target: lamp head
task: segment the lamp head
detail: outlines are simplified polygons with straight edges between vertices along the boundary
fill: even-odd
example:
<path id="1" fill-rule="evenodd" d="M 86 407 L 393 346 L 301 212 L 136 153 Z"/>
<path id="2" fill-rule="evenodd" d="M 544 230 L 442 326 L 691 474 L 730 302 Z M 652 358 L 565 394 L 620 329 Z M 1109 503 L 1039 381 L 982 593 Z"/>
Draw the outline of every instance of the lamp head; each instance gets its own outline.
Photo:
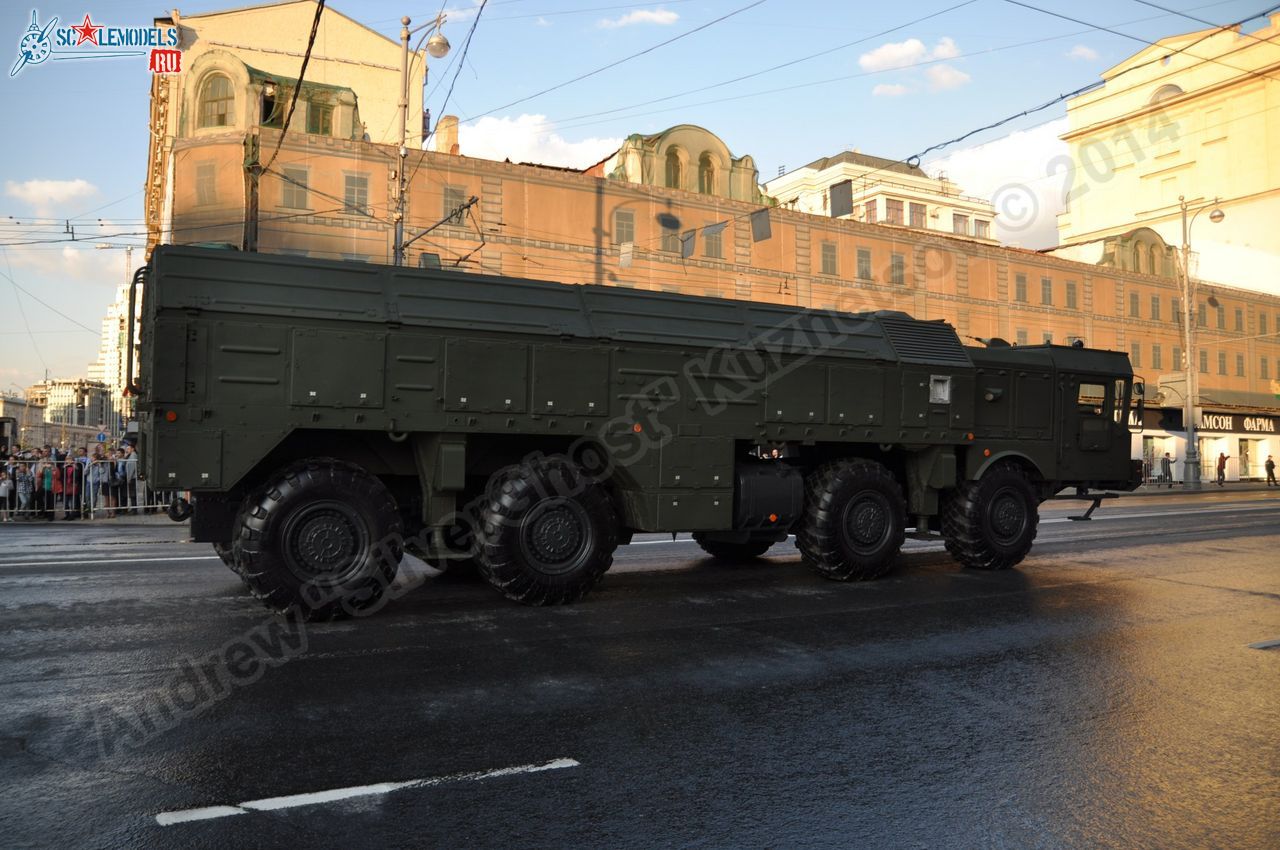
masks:
<path id="1" fill-rule="evenodd" d="M 1218 223 L 1224 220 L 1226 214 L 1220 209 L 1214 209 L 1209 215 L 1209 220 L 1214 223 Z"/>
<path id="2" fill-rule="evenodd" d="M 441 33 L 437 31 L 431 35 L 427 42 L 427 51 L 430 56 L 437 59 L 442 58 L 448 54 L 451 46 L 446 37 Z"/>

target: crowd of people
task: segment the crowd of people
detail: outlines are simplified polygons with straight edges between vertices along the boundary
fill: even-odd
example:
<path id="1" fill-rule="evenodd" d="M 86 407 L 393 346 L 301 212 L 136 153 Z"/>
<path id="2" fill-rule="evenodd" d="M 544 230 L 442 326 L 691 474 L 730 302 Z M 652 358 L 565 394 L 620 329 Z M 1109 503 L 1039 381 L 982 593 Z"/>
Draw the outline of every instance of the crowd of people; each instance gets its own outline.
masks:
<path id="1" fill-rule="evenodd" d="M 0 521 L 11 522 L 18 520 L 74 520 L 92 517 L 114 517 L 128 513 L 155 510 L 155 496 L 140 473 L 138 457 L 134 447 L 125 441 L 118 448 L 95 444 L 92 453 L 85 447 L 65 451 L 49 446 L 9 451 L 8 447 L 0 447 L 0 458 L 5 458 L 0 470 Z"/>

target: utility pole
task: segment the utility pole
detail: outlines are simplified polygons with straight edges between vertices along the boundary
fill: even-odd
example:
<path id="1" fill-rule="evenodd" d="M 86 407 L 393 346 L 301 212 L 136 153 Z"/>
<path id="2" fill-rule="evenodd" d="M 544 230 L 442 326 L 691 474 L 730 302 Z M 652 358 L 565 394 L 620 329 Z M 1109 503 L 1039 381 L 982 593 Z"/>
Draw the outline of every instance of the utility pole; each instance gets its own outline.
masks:
<path id="1" fill-rule="evenodd" d="M 1216 207 L 1218 199 L 1197 209 L 1188 221 L 1189 205 L 1181 194 L 1179 200 L 1181 215 L 1182 237 L 1181 249 L 1182 293 L 1184 301 L 1185 389 L 1184 402 L 1184 425 L 1187 443 L 1184 465 L 1184 488 L 1188 490 L 1200 490 L 1202 485 L 1201 478 L 1200 459 L 1195 420 L 1195 401 L 1197 397 L 1197 358 L 1194 323 L 1196 319 L 1195 288 L 1192 283 L 1189 270 L 1190 249 L 1189 238 L 1191 227 L 1199 213 L 1210 206 Z M 1216 208 L 1210 213 L 1209 220 L 1217 224 L 1225 218 L 1223 211 Z"/>
<path id="2" fill-rule="evenodd" d="M 257 132 L 251 132 L 246 137 L 245 148 L 246 212 L 242 249 L 246 252 L 256 252 L 258 245 L 259 202 L 259 187 L 261 171 L 260 154 L 260 138 Z"/>
<path id="3" fill-rule="evenodd" d="M 446 17 L 441 13 L 433 21 L 412 30 L 408 27 L 412 21 L 408 15 L 401 18 L 402 70 L 399 105 L 399 139 L 396 200 L 396 210 L 394 216 L 394 233 L 393 262 L 397 267 L 405 264 L 405 243 L 404 232 L 407 185 L 406 167 L 407 163 L 407 117 L 409 101 L 409 68 L 410 60 L 409 41 L 412 33 L 428 28 L 435 31 L 427 40 L 427 52 L 434 58 L 441 58 L 447 54 L 450 48 L 449 42 L 440 31 Z"/>

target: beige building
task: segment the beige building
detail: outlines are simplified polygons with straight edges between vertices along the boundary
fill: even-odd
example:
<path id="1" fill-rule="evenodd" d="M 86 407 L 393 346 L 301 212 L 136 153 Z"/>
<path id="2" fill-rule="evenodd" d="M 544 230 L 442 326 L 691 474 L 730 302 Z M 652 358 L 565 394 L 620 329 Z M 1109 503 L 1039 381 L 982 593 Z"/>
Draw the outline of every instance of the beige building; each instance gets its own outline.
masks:
<path id="1" fill-rule="evenodd" d="M 1152 382 L 1156 419 L 1136 453 L 1180 452 L 1181 400 L 1155 397 L 1156 378 L 1180 360 L 1182 343 L 1177 321 L 1180 286 L 1168 268 L 1089 264 L 1011 247 L 947 229 L 870 222 L 777 205 L 755 191 L 754 165 L 704 128 L 683 125 L 664 132 L 633 137 L 610 160 L 579 170 L 473 159 L 442 129 L 442 151 L 410 151 L 408 162 L 408 263 L 451 270 L 601 284 L 848 311 L 892 309 L 949 321 L 967 338 L 1003 338 L 1018 345 L 1083 340 L 1087 345 L 1129 352 L 1137 372 Z M 242 243 L 249 209 L 243 163 L 246 138 L 260 137 L 264 151 L 281 144 L 277 163 L 259 184 L 259 250 L 321 258 L 389 262 L 393 253 L 392 206 L 398 156 L 394 146 L 296 129 L 285 133 L 260 121 L 212 133 L 178 123 L 168 171 L 148 174 L 166 188 L 165 204 L 171 211 L 169 241 Z M 1251 338 L 1250 328 L 1280 326 L 1280 298 L 1220 285 L 1202 337 L 1201 384 L 1211 422 L 1227 428 L 1209 433 L 1202 457 L 1221 448 L 1236 459 L 1246 439 L 1251 466 L 1231 472 L 1251 477 L 1266 454 L 1280 454 L 1280 436 L 1244 426 L 1280 422 L 1280 344 Z M 688 167 L 709 151 L 717 154 L 709 180 L 694 182 Z M 677 186 L 668 186 L 666 166 L 672 143 L 680 149 Z M 246 75 L 232 98 L 253 99 L 261 84 Z M 153 120 L 164 113 L 155 101 L 164 90 L 153 91 Z M 362 106 L 367 95 L 352 87 Z M 191 109 L 205 108 L 198 95 Z"/>
<path id="2" fill-rule="evenodd" d="M 1068 101 L 1068 130 L 1065 136 L 1074 168 L 1066 209 L 1059 217 L 1060 255 L 1095 263 L 1109 252 L 1125 251 L 1124 266 L 1143 272 L 1161 272 L 1168 255 L 1157 258 L 1123 237 L 1140 227 L 1155 233 L 1169 246 L 1182 246 L 1181 196 L 1195 209 L 1218 199 L 1226 218 L 1218 224 L 1201 215 L 1191 233 L 1192 273 L 1205 280 L 1280 294 L 1280 102 L 1280 14 L 1276 13 L 1267 26 L 1252 32 L 1205 30 L 1163 39 L 1103 73 L 1103 85 Z M 1254 333 L 1264 333 L 1264 327 L 1249 325 Z"/>
<path id="3" fill-rule="evenodd" d="M 201 156 L 203 143 L 229 141 L 242 146 L 257 140 L 260 127 L 311 137 L 319 145 L 366 141 L 399 146 L 399 107 L 403 53 L 401 45 L 326 5 L 291 122 L 284 126 L 316 11 L 316 0 L 288 0 L 280 3 L 184 16 L 179 11 L 155 21 L 157 26 L 178 28 L 182 53 L 182 73 L 153 76 L 151 96 L 151 135 L 146 190 L 146 216 L 150 243 L 190 240 L 190 230 L 217 224 L 221 196 L 245 179 L 244 167 Z M 423 92 L 427 57 L 425 51 L 411 56 L 408 91 L 407 146 L 419 149 L 423 136 Z M 189 232 L 173 229 L 173 176 L 179 168 L 195 177 L 191 188 L 207 216 L 188 210 L 183 225 Z M 256 153 L 264 166 L 272 156 L 273 148 L 264 143 Z M 365 194 L 379 194 L 382 186 L 364 186 Z M 283 178 L 294 177 L 280 167 L 275 173 Z"/>
<path id="4" fill-rule="evenodd" d="M 98 428 L 108 421 L 109 394 L 106 386 L 101 382 L 83 379 L 48 379 L 30 386 L 26 392 L 26 401 L 30 406 L 42 408 L 42 419 L 48 423 L 74 425 Z"/>
<path id="5" fill-rule="evenodd" d="M 988 200 L 962 195 L 957 186 L 945 178 L 931 178 L 917 166 L 864 154 L 855 150 L 820 159 L 766 182 L 765 191 L 786 207 L 814 215 L 838 217 L 870 223 L 937 231 L 988 241 L 993 239 L 992 226 L 996 213 Z"/>

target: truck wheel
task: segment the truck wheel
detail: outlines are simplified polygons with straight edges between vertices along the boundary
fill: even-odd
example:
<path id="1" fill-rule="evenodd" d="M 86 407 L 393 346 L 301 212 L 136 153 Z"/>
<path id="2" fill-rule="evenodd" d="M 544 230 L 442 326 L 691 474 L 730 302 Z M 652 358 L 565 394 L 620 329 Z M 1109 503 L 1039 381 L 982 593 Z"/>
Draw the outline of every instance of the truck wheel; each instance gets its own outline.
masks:
<path id="1" fill-rule="evenodd" d="M 618 520 L 613 504 L 602 486 L 582 473 L 577 466 L 562 458 L 545 458 L 515 466 L 502 477 L 482 508 L 477 562 L 485 579 L 506 597 L 530 605 L 568 604 L 584 597 L 610 567 L 618 541 Z"/>
<path id="2" fill-rule="evenodd" d="M 230 569 L 244 582 L 243 570 L 236 563 L 233 544 L 228 543 L 214 543 L 213 546 L 215 552 L 226 566 Z"/>
<path id="3" fill-rule="evenodd" d="M 776 541 L 771 537 L 767 539 L 754 539 L 743 542 L 730 542 L 714 540 L 701 533 L 694 533 L 693 538 L 704 552 L 716 560 L 728 562 L 736 562 L 752 560 L 760 557 L 772 547 Z"/>
<path id="4" fill-rule="evenodd" d="M 269 607 L 310 620 L 327 620 L 373 608 L 395 577 L 402 553 L 401 523 L 395 501 L 385 486 L 375 477 L 359 467 L 329 457 L 302 461 L 287 467 L 247 499 L 237 520 L 235 541 L 242 576 L 256 596 Z"/>
<path id="5" fill-rule="evenodd" d="M 942 519 L 942 532 L 947 550 L 956 561 L 967 567 L 988 570 L 1009 569 L 1022 561 L 1030 549 L 1036 536 L 1038 520 L 1038 503 L 1033 488 L 1020 468 L 1012 464 L 1002 463 L 994 466 L 978 481 L 965 483 L 946 504 Z"/>
<path id="6" fill-rule="evenodd" d="M 859 459 L 829 463 L 808 475 L 805 518 L 797 535 L 797 544 L 806 562 L 824 577 L 842 581 L 876 579 L 891 570 L 905 537 L 905 501 L 901 487 L 888 470 L 877 462 Z"/>

